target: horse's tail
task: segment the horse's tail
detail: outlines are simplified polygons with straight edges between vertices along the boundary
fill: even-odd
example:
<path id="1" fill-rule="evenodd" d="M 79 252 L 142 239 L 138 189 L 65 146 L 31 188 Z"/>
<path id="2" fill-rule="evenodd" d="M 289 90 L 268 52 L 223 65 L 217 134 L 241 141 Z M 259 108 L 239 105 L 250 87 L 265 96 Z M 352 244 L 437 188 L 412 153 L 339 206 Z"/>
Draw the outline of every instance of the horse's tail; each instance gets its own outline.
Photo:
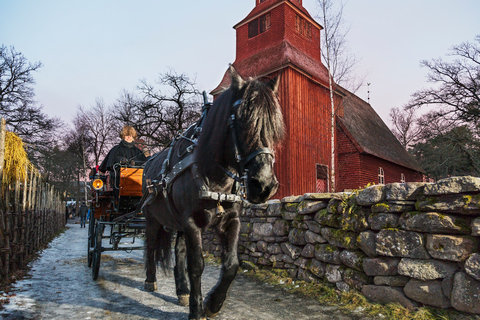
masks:
<path id="1" fill-rule="evenodd" d="M 156 236 L 155 243 L 155 264 L 159 263 L 165 274 L 168 270 L 172 268 L 172 248 L 173 232 L 169 232 L 165 230 L 163 226 L 161 226 L 158 231 Z"/>

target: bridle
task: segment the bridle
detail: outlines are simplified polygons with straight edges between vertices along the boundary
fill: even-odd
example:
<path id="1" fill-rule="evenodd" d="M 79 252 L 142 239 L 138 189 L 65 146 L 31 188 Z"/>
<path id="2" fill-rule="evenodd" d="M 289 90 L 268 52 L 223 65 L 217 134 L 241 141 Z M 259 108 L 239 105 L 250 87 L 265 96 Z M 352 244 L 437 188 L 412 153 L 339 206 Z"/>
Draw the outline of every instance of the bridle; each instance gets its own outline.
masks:
<path id="1" fill-rule="evenodd" d="M 240 145 L 236 134 L 238 127 L 237 116 L 236 116 L 238 108 L 240 107 L 243 102 L 243 99 L 239 99 L 233 103 L 231 109 L 231 113 L 229 119 L 229 127 L 231 131 L 236 162 L 237 162 L 237 170 L 238 174 L 235 174 L 219 165 L 228 176 L 236 181 L 240 185 L 236 188 L 237 192 L 241 192 L 243 197 L 246 198 L 248 190 L 246 188 L 246 184 L 248 177 L 248 169 L 246 169 L 247 165 L 254 159 L 259 155 L 263 154 L 267 154 L 272 156 L 274 161 L 275 157 L 274 152 L 268 148 L 260 148 L 255 150 L 243 158 L 240 151 Z"/>

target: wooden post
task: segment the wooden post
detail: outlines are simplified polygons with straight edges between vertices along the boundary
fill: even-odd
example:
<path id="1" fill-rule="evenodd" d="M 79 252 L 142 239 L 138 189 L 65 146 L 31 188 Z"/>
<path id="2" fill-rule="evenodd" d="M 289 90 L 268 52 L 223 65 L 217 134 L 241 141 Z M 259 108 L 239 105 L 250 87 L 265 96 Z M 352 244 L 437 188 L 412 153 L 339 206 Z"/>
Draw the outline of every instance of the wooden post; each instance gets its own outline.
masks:
<path id="1" fill-rule="evenodd" d="M 2 118 L 1 117 L 0 124 L 0 199 L 3 195 L 3 172 L 4 168 L 5 148 L 6 128 L 6 120 Z"/>
<path id="2" fill-rule="evenodd" d="M 6 121 L 2 117 L 0 120 L 0 280 L 6 279 L 8 275 L 8 265 L 7 254 L 8 245 L 5 221 L 7 208 L 6 207 L 3 200 L 5 196 L 4 192 L 3 183 L 3 175 L 5 152 Z"/>

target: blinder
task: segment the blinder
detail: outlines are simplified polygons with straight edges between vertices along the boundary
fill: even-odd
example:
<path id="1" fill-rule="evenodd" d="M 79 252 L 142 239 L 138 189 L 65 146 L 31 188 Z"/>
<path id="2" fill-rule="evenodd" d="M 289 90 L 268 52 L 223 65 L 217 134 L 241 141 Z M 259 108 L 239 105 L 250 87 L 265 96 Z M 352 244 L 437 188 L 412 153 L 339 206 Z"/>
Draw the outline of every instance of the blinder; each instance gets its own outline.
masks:
<path id="1" fill-rule="evenodd" d="M 232 106 L 232 110 L 231 115 L 229 119 L 229 126 L 232 131 L 232 136 L 235 153 L 235 157 L 239 166 L 238 173 L 242 176 L 240 177 L 224 169 L 225 173 L 238 182 L 244 181 L 243 189 L 245 189 L 245 183 L 247 178 L 247 174 L 248 170 L 246 168 L 247 165 L 260 154 L 268 154 L 275 158 L 274 153 L 271 149 L 267 148 L 260 148 L 255 150 L 245 157 L 242 157 L 240 152 L 239 143 L 236 134 L 236 129 L 237 124 L 236 119 L 236 112 L 240 106 L 243 102 L 243 99 L 238 99 Z"/>

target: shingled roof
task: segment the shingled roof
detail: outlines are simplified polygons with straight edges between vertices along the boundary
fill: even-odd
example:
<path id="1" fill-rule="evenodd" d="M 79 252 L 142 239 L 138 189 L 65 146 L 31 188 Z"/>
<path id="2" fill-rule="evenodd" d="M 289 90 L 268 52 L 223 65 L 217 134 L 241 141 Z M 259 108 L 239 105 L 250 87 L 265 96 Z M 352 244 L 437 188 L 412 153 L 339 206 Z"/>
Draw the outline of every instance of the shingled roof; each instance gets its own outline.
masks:
<path id="1" fill-rule="evenodd" d="M 343 99 L 344 117 L 338 117 L 338 122 L 359 150 L 359 152 L 369 154 L 394 163 L 420 172 L 425 172 L 422 168 L 410 154 L 405 149 L 371 106 L 371 105 L 343 88 L 342 92 L 346 95 Z"/>
<path id="2" fill-rule="evenodd" d="M 324 65 L 313 59 L 297 48 L 293 46 L 287 41 L 283 40 L 255 54 L 248 58 L 238 62 L 236 61 L 233 65 L 243 77 L 254 77 L 263 76 L 282 69 L 289 66 L 302 71 L 312 78 L 325 86 L 328 86 L 328 72 Z M 230 77 L 227 69 L 219 85 L 210 93 L 215 96 L 224 89 L 229 87 L 230 83 Z"/>

